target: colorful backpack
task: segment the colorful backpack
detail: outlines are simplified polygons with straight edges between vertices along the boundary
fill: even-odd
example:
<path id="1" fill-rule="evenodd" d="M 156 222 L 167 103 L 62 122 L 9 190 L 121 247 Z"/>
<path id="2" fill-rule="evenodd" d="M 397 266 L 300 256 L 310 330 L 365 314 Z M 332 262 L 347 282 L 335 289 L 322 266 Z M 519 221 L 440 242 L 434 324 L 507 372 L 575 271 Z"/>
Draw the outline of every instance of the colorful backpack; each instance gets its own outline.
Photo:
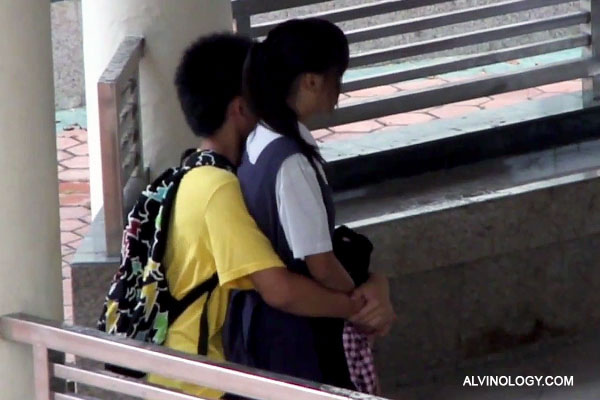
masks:
<path id="1" fill-rule="evenodd" d="M 216 274 L 192 290 L 181 301 L 174 298 L 169 290 L 163 258 L 165 252 L 171 212 L 179 185 L 185 174 L 194 168 L 204 166 L 213 166 L 234 172 L 234 167 L 227 159 L 211 151 L 187 150 L 182 157 L 182 165 L 178 168 L 168 169 L 142 192 L 128 217 L 123 236 L 120 266 L 111 283 L 97 326 L 99 330 L 114 335 L 162 345 L 165 341 L 168 327 L 196 300 L 204 294 L 213 290 L 219 284 Z M 107 369 L 129 376 L 142 377 L 143 373 L 108 365 Z M 208 340 L 207 335 L 202 338 Z"/>

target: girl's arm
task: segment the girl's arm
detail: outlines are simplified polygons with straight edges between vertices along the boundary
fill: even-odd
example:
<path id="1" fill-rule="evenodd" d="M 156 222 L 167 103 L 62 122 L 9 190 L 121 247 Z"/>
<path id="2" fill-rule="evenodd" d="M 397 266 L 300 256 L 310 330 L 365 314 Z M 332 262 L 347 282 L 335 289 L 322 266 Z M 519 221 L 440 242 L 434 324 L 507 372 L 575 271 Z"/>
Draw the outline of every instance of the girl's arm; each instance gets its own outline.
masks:
<path id="1" fill-rule="evenodd" d="M 305 259 L 306 263 L 311 274 L 315 280 L 327 288 L 334 290 L 348 293 L 355 289 L 355 285 L 352 279 L 348 273 L 337 259 L 332 251 L 308 256 Z"/>
<path id="2" fill-rule="evenodd" d="M 344 268 L 334 255 L 330 228 L 321 190 L 317 179 L 316 172 L 305 156 L 297 154 L 290 157 L 284 161 L 278 173 L 276 185 L 279 218 L 289 246 L 295 258 L 304 259 L 313 278 L 326 288 L 347 293 L 354 289 L 354 283 Z"/>

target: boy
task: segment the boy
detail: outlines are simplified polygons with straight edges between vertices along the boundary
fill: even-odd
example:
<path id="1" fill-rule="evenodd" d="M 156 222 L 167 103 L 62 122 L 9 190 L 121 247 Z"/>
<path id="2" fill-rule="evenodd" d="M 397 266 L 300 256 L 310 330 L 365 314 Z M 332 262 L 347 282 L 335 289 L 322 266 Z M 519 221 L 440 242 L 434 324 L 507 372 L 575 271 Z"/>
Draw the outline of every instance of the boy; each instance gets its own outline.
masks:
<path id="1" fill-rule="evenodd" d="M 167 267 L 167 280 L 172 293 L 178 300 L 195 287 L 207 280 L 216 272 L 219 279 L 219 285 L 213 292 L 203 296 L 195 302 L 169 327 L 165 346 L 192 354 L 203 354 L 216 361 L 224 360 L 221 333 L 227 308 L 229 289 L 255 289 L 268 304 L 277 309 L 294 314 L 311 317 L 331 317 L 348 319 L 360 310 L 360 303 L 347 294 L 331 291 L 308 279 L 287 270 L 247 211 L 237 178 L 231 171 L 204 165 L 189 171 L 181 182 L 173 207 L 164 263 Z M 246 56 L 252 44 L 250 40 L 230 34 L 218 34 L 200 39 L 186 51 L 178 68 L 175 81 L 182 109 L 187 121 L 195 135 L 203 139 L 202 150 L 209 150 L 229 161 L 232 166 L 238 165 L 246 138 L 257 122 L 241 96 L 242 70 Z M 149 381 L 202 397 L 217 398 L 221 396 L 221 392 L 156 376 L 150 376 Z"/>

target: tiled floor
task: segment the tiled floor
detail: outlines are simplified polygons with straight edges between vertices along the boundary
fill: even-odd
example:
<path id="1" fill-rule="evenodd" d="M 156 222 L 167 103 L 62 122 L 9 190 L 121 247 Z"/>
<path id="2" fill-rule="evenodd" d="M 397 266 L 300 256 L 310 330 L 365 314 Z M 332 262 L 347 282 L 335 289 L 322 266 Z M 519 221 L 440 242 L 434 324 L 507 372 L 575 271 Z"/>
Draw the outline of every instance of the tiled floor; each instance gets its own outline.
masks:
<path id="1" fill-rule="evenodd" d="M 72 129 L 59 132 L 57 136 L 57 153 L 60 199 L 61 235 L 63 262 L 63 278 L 65 317 L 66 321 L 72 321 L 71 283 L 69 262 L 91 223 L 89 184 L 89 163 L 86 131 L 81 129 Z M 479 110 L 495 109 L 524 102 L 581 90 L 581 81 L 575 80 L 495 96 L 487 97 L 406 113 L 388 116 L 374 120 L 359 122 L 315 131 L 314 135 L 319 142 L 354 139 L 366 135 L 384 132 L 404 126 L 419 124 L 439 119 L 460 117 Z M 378 87 L 342 94 L 340 100 L 341 104 L 392 94 L 407 90 L 416 90 L 448 83 L 452 79 L 434 78 Z"/>
<path id="2" fill-rule="evenodd" d="M 70 262 L 77 248 L 87 231 L 91 221 L 90 208 L 89 165 L 87 139 L 87 131 L 79 129 L 68 130 L 58 133 L 57 144 L 57 154 L 58 166 L 61 231 L 62 259 L 64 308 L 66 321 L 72 321 L 72 314 Z"/>

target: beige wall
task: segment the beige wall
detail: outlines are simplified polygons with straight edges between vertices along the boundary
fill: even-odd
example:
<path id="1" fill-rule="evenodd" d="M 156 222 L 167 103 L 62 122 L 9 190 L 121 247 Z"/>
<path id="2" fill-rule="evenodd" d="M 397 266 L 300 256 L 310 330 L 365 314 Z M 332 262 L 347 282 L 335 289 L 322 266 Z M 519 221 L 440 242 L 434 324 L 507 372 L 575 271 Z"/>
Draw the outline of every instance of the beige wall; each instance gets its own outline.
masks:
<path id="1" fill-rule="evenodd" d="M 99 142 L 96 82 L 124 36 L 129 35 L 146 37 L 146 54 L 141 67 L 141 99 L 145 160 L 150 162 L 151 172 L 155 175 L 178 161 L 181 151 L 190 146 L 197 146 L 198 142 L 188 129 L 178 104 L 173 83 L 174 72 L 184 48 L 199 36 L 215 31 L 231 30 L 232 23 L 230 1 L 226 0 L 121 0 L 83 0 L 82 4 L 86 90 L 90 159 L 91 203 L 94 216 L 102 205 L 101 171 Z"/>
<path id="2" fill-rule="evenodd" d="M 0 1 L 0 52 L 3 56 L 0 65 L 0 173 L 0 185 L 2 192 L 0 199 L 0 315 L 17 312 L 26 312 L 36 316 L 60 320 L 62 316 L 61 274 L 56 149 L 54 130 L 54 109 L 51 42 L 50 33 L 50 3 L 46 1 Z M 0 391 L 2 400 L 33 399 L 31 348 L 0 340 Z"/>

